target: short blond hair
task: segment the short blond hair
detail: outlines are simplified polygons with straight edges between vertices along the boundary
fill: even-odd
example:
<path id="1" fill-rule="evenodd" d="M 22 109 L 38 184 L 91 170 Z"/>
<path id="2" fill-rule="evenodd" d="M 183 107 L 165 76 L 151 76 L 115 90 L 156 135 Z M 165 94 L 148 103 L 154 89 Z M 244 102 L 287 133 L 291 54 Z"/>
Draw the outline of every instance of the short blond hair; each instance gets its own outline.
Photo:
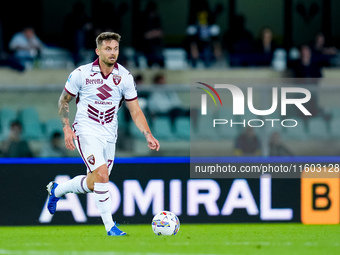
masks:
<path id="1" fill-rule="evenodd" d="M 102 45 L 103 41 L 109 41 L 116 40 L 119 44 L 121 37 L 118 33 L 110 32 L 103 32 L 97 36 L 96 41 L 97 48 Z"/>

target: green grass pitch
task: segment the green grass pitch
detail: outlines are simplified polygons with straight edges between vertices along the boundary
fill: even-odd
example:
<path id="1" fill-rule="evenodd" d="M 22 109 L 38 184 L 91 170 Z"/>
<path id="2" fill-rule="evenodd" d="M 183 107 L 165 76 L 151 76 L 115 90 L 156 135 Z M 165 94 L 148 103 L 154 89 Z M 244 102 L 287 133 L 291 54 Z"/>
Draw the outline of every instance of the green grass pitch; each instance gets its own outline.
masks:
<path id="1" fill-rule="evenodd" d="M 239 254 L 256 254 L 260 255 L 275 254 L 310 254 L 340 254 L 340 225 L 313 225 L 289 224 L 182 224 L 177 236 L 157 236 L 152 232 L 151 225 L 121 225 L 120 228 L 128 233 L 128 236 L 120 237 L 107 237 L 103 226 L 43 226 L 21 227 L 0 227 L 0 254 L 18 255 L 22 254 L 35 255 L 55 255 L 59 254 L 82 255 L 126 255 L 187 254 L 222 254 L 226 255 Z"/>

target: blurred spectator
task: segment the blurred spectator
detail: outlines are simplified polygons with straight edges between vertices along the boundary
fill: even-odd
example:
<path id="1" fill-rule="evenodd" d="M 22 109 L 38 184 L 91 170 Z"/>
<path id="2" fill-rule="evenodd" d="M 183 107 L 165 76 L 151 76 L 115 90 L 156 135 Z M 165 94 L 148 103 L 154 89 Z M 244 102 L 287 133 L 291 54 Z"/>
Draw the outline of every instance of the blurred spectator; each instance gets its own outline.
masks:
<path id="1" fill-rule="evenodd" d="M 312 53 L 311 48 L 307 45 L 302 45 L 300 49 L 300 58 L 292 63 L 291 66 L 292 66 L 293 76 L 296 78 L 316 78 L 315 82 L 317 79 L 322 77 L 321 67 L 319 63 L 320 62 L 316 62 L 312 55 Z"/>
<path id="2" fill-rule="evenodd" d="M 318 86 L 320 78 L 322 78 L 322 74 L 321 69 L 320 62 L 315 61 L 313 57 L 311 48 L 307 45 L 302 45 L 300 49 L 300 57 L 298 60 L 294 61 L 292 65 L 293 77 L 298 78 L 305 78 L 303 79 L 299 79 L 295 81 L 306 86 L 307 86 L 311 93 L 311 99 L 306 103 L 304 105 L 313 116 L 319 116 L 323 117 L 327 121 L 329 121 L 331 117 L 329 113 L 325 112 L 324 110 L 319 107 L 317 86 Z M 292 115 L 297 115 L 307 120 L 305 115 L 298 111 L 298 114 L 294 114 L 294 109 L 293 111 L 289 105 L 286 110 Z"/>
<path id="3" fill-rule="evenodd" d="M 269 152 L 270 156 L 293 156 L 293 154 L 286 146 L 282 141 L 278 132 L 273 132 L 271 135 L 269 143 Z"/>
<path id="4" fill-rule="evenodd" d="M 161 21 L 161 17 L 158 11 L 158 8 L 155 2 L 149 1 L 147 5 L 144 16 L 145 21 L 144 34 L 143 33 L 144 41 L 144 53 L 147 59 L 147 63 L 148 67 L 152 67 L 155 63 L 160 67 L 164 68 L 163 43 L 163 33 Z"/>
<path id="5" fill-rule="evenodd" d="M 144 89 L 144 76 L 141 74 L 137 74 L 135 77 L 135 83 L 137 87 L 138 93 L 138 97 L 139 103 L 142 109 L 146 109 L 147 107 L 147 99 L 149 95 L 149 92 L 145 90 Z"/>
<path id="6" fill-rule="evenodd" d="M 32 68 L 34 61 L 39 59 L 41 50 L 44 46 L 41 40 L 36 36 L 34 28 L 30 27 L 25 27 L 23 30 L 15 34 L 10 41 L 9 45 L 9 49 L 13 51 L 15 57 L 19 60 L 20 64 L 26 67 Z"/>
<path id="7" fill-rule="evenodd" d="M 270 66 L 273 58 L 273 54 L 277 47 L 276 43 L 273 41 L 273 37 L 272 30 L 268 27 L 262 28 L 260 40 L 256 43 L 255 48 L 255 54 L 256 58 L 255 63 L 258 66 Z"/>
<path id="8" fill-rule="evenodd" d="M 260 141 L 256 134 L 255 133 L 253 128 L 251 127 L 246 127 L 244 131 L 237 138 L 235 144 L 234 154 L 237 156 L 259 156 L 261 151 L 261 146 Z"/>
<path id="9" fill-rule="evenodd" d="M 254 52 L 254 42 L 252 34 L 246 29 L 245 22 L 245 18 L 241 15 L 234 17 L 234 22 L 230 26 L 229 30 L 225 34 L 223 40 L 225 46 L 229 54 L 229 62 L 230 66 L 245 66 L 254 65 L 254 62 L 250 55 Z"/>
<path id="10" fill-rule="evenodd" d="M 66 157 L 67 155 L 66 151 L 64 148 L 64 141 L 62 138 L 62 134 L 58 131 L 53 133 L 48 143 L 42 148 L 40 153 L 40 157 Z"/>
<path id="11" fill-rule="evenodd" d="M 83 55 L 84 50 L 91 48 L 91 50 L 94 46 L 90 44 L 94 41 L 95 36 L 94 31 L 94 27 L 92 23 L 90 18 L 86 15 L 85 11 L 85 7 L 83 3 L 78 1 L 74 5 L 71 12 L 65 17 L 63 26 L 63 30 L 64 38 L 69 38 L 69 40 L 65 40 L 65 48 L 69 49 L 72 54 L 74 65 L 77 66 L 81 64 L 84 60 Z M 93 58 L 95 54 L 93 51 Z"/>
<path id="12" fill-rule="evenodd" d="M 148 100 L 149 92 L 144 89 L 144 78 L 142 74 L 137 74 L 135 77 L 135 83 L 137 87 L 138 93 L 138 102 L 145 115 L 148 117 L 149 116 L 148 103 L 147 98 Z M 127 121 L 131 120 L 131 116 L 127 116 Z M 129 115 L 129 113 L 127 110 L 127 114 Z"/>
<path id="13" fill-rule="evenodd" d="M 27 141 L 22 139 L 21 135 L 22 133 L 22 126 L 20 122 L 18 121 L 13 121 L 11 124 L 10 134 L 9 139 L 3 142 L 2 147 L 3 156 L 6 157 L 12 158 L 21 157 L 33 157 L 33 154 L 29 146 Z"/>
<path id="14" fill-rule="evenodd" d="M 317 63 L 313 58 L 311 48 L 307 45 L 302 45 L 300 48 L 300 58 L 296 60 L 292 63 L 292 67 L 293 77 L 298 78 L 305 78 L 303 79 L 299 79 L 295 81 L 303 85 L 309 86 L 309 90 L 311 91 L 311 99 L 305 105 L 309 112 L 314 116 L 318 114 L 318 106 L 317 91 L 315 91 L 317 87 L 319 79 L 322 77 L 321 68 L 318 61 Z M 292 108 L 292 106 L 288 106 L 287 111 L 289 115 L 302 117 L 306 121 L 305 115 L 295 108 L 296 107 Z"/>
<path id="15" fill-rule="evenodd" d="M 187 29 L 188 41 L 189 46 L 188 49 L 188 55 L 190 62 L 191 60 L 192 67 L 196 67 L 199 60 L 202 60 L 205 66 L 206 67 L 210 67 L 214 61 L 221 59 L 222 54 L 220 42 L 219 43 L 220 28 L 218 24 L 216 24 L 216 17 L 222 11 L 220 4 L 214 13 L 211 12 L 209 6 L 208 1 L 204 0 L 200 0 L 200 1 L 194 4 L 199 8 L 191 13 L 192 17 L 189 25 Z"/>
<path id="16" fill-rule="evenodd" d="M 175 132 L 175 119 L 179 116 L 185 116 L 190 117 L 190 110 L 183 107 L 182 103 L 177 94 L 177 93 L 168 87 L 166 87 L 166 82 L 164 74 L 159 73 L 155 75 L 153 79 L 153 83 L 156 87 L 151 94 L 148 99 L 148 106 L 150 113 L 152 117 L 163 116 L 169 116 L 172 124 L 172 128 Z"/>
<path id="17" fill-rule="evenodd" d="M 14 69 L 18 71 L 24 71 L 25 69 L 25 67 L 18 62 L 20 61 L 17 60 L 5 51 L 3 38 L 2 24 L 0 19 L 0 66 L 5 66 Z"/>
<path id="18" fill-rule="evenodd" d="M 137 74 L 135 77 L 135 82 L 137 86 L 142 85 L 144 82 L 144 78 L 142 74 Z"/>
<path id="19" fill-rule="evenodd" d="M 314 43 L 312 47 L 313 56 L 316 62 L 317 62 L 322 66 L 331 66 L 332 64 L 332 59 L 336 57 L 338 53 L 338 50 L 334 47 L 330 46 L 326 46 L 326 41 L 325 37 L 323 33 L 320 32 L 315 35 Z"/>

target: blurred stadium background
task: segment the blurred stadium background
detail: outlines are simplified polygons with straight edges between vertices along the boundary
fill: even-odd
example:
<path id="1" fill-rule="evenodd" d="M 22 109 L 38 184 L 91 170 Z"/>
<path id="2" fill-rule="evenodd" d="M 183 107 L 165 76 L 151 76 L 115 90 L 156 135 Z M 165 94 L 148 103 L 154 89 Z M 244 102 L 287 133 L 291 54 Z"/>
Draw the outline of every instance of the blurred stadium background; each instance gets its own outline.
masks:
<path id="1" fill-rule="evenodd" d="M 176 212 L 183 223 L 297 222 L 316 224 L 338 224 L 340 220 L 340 184 L 337 170 L 335 178 L 321 179 L 313 178 L 308 181 L 302 179 L 190 179 L 189 167 L 191 150 L 199 155 L 205 151 L 220 152 L 232 161 L 237 158 L 244 163 L 275 162 L 338 164 L 340 149 L 340 88 L 339 84 L 340 72 L 340 0 L 209 0 L 205 6 L 204 1 L 186 0 L 156 0 L 151 4 L 145 0 L 104 0 L 60 1 L 36 0 L 32 1 L 7 1 L 8 7 L 0 9 L 2 59 L 16 56 L 9 46 L 13 35 L 29 25 L 45 45 L 32 60 L 23 64 L 25 70 L 20 71 L 3 61 L 0 68 L 0 186 L 3 192 L 0 198 L 0 225 L 83 224 L 100 224 L 100 219 L 90 195 L 77 198 L 76 194 L 65 198 L 64 209 L 51 218 L 44 207 L 46 199 L 44 188 L 50 179 L 65 180 L 85 171 L 77 152 L 67 152 L 61 159 L 42 154 L 55 131 L 63 133 L 57 111 L 57 101 L 70 72 L 77 66 L 94 60 L 95 36 L 102 31 L 111 30 L 122 34 L 119 60 L 135 77 L 142 107 L 146 113 L 155 136 L 161 141 L 161 151 L 157 153 L 147 150 L 144 139 L 129 120 L 124 105 L 119 112 L 119 137 L 117 145 L 115 172 L 111 177 L 111 193 L 115 201 L 113 212 L 122 224 L 149 223 L 156 210 L 168 209 Z M 149 109 L 153 91 L 175 93 L 182 111 L 190 109 L 190 85 L 192 79 L 237 79 L 260 80 L 290 78 L 292 86 L 301 86 L 296 78 L 313 78 L 304 83 L 317 98 L 317 114 L 307 120 L 299 119 L 303 125 L 286 131 L 280 128 L 263 131 L 254 130 L 260 145 L 251 153 L 241 152 L 236 141 L 244 129 L 239 127 L 206 135 L 204 121 L 198 116 L 198 129 L 190 130 L 191 118 L 184 113 L 176 119 L 172 127 L 170 114 L 155 114 Z M 8 158 L 3 148 L 10 135 L 10 124 L 19 119 L 23 128 L 22 138 L 28 142 L 32 158 Z M 306 76 L 297 73 L 296 65 L 303 57 L 303 46 L 309 47 L 316 69 L 308 69 Z M 264 27 L 271 30 L 271 48 L 269 55 L 257 50 Z M 264 95 L 271 93 L 271 86 L 257 85 L 254 97 L 254 105 L 261 105 Z M 271 137 L 273 132 L 278 133 L 286 149 L 271 152 Z M 210 53 L 195 61 L 195 46 L 205 45 Z M 200 21 L 210 34 L 205 40 L 194 35 Z M 146 33 L 151 30 L 161 31 L 162 37 L 148 43 Z M 150 64 L 151 53 L 160 54 L 164 62 Z M 19 206 L 12 203 L 23 193 L 28 194 L 27 200 Z M 156 17 L 147 15 L 147 8 L 158 9 Z M 320 49 L 316 46 L 320 33 L 324 42 Z M 72 104 L 71 113 L 73 117 L 77 108 Z M 161 76 L 163 80 L 157 84 L 156 76 Z M 19 210 L 23 206 L 28 208 L 26 213 Z M 12 193 L 14 181 L 17 189 Z M 32 181 L 27 189 L 27 179 Z M 244 27 L 239 26 L 244 20 Z"/>
<path id="2" fill-rule="evenodd" d="M 142 76 L 142 85 L 138 87 L 141 97 L 140 102 L 148 114 L 148 98 L 154 88 L 154 76 L 160 73 L 164 76 L 166 85 L 162 89 L 175 91 L 184 109 L 190 107 L 189 90 L 190 78 L 242 78 L 257 79 L 295 77 L 290 64 L 299 58 L 299 46 L 308 44 L 312 48 L 319 32 L 323 32 L 326 46 L 337 48 L 340 42 L 340 31 L 338 18 L 336 14 L 340 7 L 338 1 L 268 1 L 264 0 L 254 1 L 239 0 L 217 1 L 209 1 L 207 12 L 209 25 L 218 25 L 218 31 L 208 43 L 220 42 L 221 56 L 217 58 L 212 54 L 209 67 L 201 60 L 193 67 L 188 44 L 200 39 L 190 37 L 189 29 L 195 22 L 195 10 L 204 9 L 201 1 L 155 1 L 161 21 L 160 25 L 153 25 L 163 31 L 162 50 L 164 61 L 164 69 L 156 64 L 149 67 L 147 62 L 148 54 L 143 48 L 149 47 L 143 35 L 150 25 L 140 16 L 145 16 L 149 1 L 59 1 L 52 4 L 48 1 L 23 2 L 20 7 L 16 7 L 16 14 L 26 23 L 14 22 L 10 17 L 11 13 L 1 9 L 2 39 L 3 51 L 13 54 L 8 45 L 13 35 L 27 26 L 32 26 L 45 46 L 31 64 L 26 62 L 26 70 L 21 73 L 3 66 L 0 71 L 1 104 L 0 109 L 0 140 L 4 141 L 8 137 L 10 124 L 13 119 L 20 119 L 23 125 L 23 135 L 29 142 L 34 156 L 38 158 L 44 145 L 55 130 L 62 130 L 57 120 L 56 102 L 68 75 L 79 64 L 91 62 L 95 57 L 93 52 L 95 35 L 104 30 L 115 30 L 122 35 L 120 62 L 128 68 L 136 78 Z M 330 117 L 326 120 L 317 115 L 312 121 L 311 128 L 297 129 L 281 136 L 294 155 L 337 155 L 340 148 L 335 138 L 340 136 L 338 129 L 340 122 L 338 110 L 340 106 L 336 97 L 330 96 L 338 93 L 339 59 L 337 52 L 327 57 L 327 62 L 321 65 L 322 80 L 317 87 L 319 105 Z M 188 128 L 188 119 L 183 116 L 175 120 L 180 130 L 170 129 L 168 119 L 156 117 L 149 120 L 155 126 L 154 131 L 162 143 L 162 152 L 154 155 L 163 156 L 189 156 L 189 133 L 181 130 Z M 140 144 L 140 136 L 124 115 L 124 107 L 120 113 L 120 136 L 118 156 L 148 156 L 151 152 L 146 151 Z M 266 27 L 272 29 L 272 40 L 276 44 L 268 63 L 258 63 L 256 45 L 260 39 L 261 30 Z M 233 156 L 235 140 L 240 130 L 230 133 L 227 141 L 229 150 L 226 155 Z M 245 39 L 235 31 L 239 29 L 236 25 L 241 15 L 245 21 L 245 29 L 250 37 Z M 261 155 L 268 155 L 268 139 L 263 141 Z M 228 44 L 228 40 L 241 45 L 238 50 Z M 70 14 L 75 19 L 78 23 L 69 21 Z M 75 151 L 67 156 L 78 156 Z M 73 52 L 75 43 L 79 52 Z M 80 34 L 77 38 L 72 32 Z M 238 41 L 232 38 L 240 36 Z M 262 86 L 262 91 L 267 88 Z"/>

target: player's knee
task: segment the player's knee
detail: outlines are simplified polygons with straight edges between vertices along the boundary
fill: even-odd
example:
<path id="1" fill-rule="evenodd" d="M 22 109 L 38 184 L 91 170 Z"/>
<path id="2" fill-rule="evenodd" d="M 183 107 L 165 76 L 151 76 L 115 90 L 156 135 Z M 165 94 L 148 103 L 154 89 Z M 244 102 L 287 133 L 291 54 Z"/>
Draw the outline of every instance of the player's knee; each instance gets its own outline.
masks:
<path id="1" fill-rule="evenodd" d="M 104 165 L 100 167 L 93 172 L 93 173 L 95 176 L 94 181 L 95 179 L 95 182 L 105 183 L 109 181 L 108 169 L 107 169 L 106 165 Z"/>
<path id="2" fill-rule="evenodd" d="M 109 179 L 107 174 L 99 173 L 97 175 L 96 182 L 102 183 L 106 183 L 110 180 Z"/>

